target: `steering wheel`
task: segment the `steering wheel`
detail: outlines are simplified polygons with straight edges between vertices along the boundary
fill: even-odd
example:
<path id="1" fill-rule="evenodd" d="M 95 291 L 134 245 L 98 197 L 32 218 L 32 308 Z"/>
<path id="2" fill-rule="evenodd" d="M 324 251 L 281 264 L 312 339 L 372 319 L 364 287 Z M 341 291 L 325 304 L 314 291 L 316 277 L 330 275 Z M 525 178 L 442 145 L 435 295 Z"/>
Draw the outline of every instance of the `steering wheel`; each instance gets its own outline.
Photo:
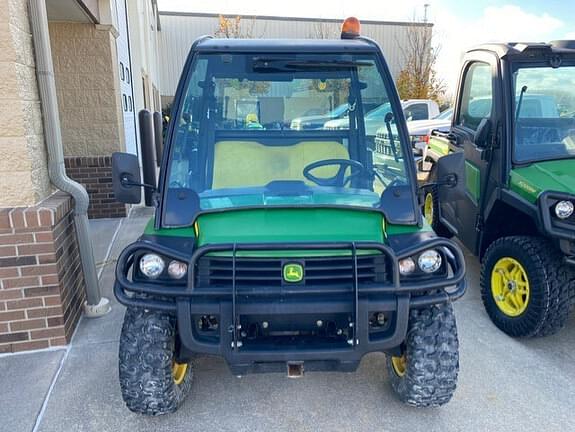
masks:
<path id="1" fill-rule="evenodd" d="M 354 178 L 363 172 L 372 175 L 360 162 L 354 160 L 344 159 L 327 159 L 314 162 L 307 165 L 303 170 L 304 177 L 309 180 L 320 186 L 344 187 Z M 327 166 L 334 166 L 332 165 L 340 166 L 337 172 L 333 177 L 327 178 L 319 178 L 310 173 L 314 169 Z M 345 172 L 348 168 L 357 169 L 357 171 L 346 177 Z"/>

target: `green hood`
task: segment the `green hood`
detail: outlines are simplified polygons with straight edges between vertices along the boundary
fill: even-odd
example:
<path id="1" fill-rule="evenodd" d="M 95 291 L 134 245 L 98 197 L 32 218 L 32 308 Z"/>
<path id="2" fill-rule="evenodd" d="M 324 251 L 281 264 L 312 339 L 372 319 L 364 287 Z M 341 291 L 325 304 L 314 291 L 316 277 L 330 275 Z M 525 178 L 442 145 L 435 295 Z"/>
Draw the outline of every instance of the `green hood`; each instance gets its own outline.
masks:
<path id="1" fill-rule="evenodd" d="M 548 191 L 555 191 L 567 193 L 575 193 L 575 159 L 562 160 L 534 163 L 527 167 L 514 169 L 511 173 L 510 180 L 510 188 L 529 201 L 535 203 L 541 192 Z"/>
<path id="2" fill-rule="evenodd" d="M 350 209 L 316 208 L 269 208 L 233 210 L 201 214 L 197 219 L 198 245 L 225 243 L 284 242 L 336 242 L 365 241 L 386 242 L 385 236 L 405 234 L 421 231 L 432 231 L 428 224 L 421 228 L 417 226 L 405 226 L 385 224 L 383 216 L 380 212 L 374 211 Z M 194 227 L 154 229 L 152 219 L 145 230 L 145 234 L 159 236 L 192 237 L 196 236 Z"/>

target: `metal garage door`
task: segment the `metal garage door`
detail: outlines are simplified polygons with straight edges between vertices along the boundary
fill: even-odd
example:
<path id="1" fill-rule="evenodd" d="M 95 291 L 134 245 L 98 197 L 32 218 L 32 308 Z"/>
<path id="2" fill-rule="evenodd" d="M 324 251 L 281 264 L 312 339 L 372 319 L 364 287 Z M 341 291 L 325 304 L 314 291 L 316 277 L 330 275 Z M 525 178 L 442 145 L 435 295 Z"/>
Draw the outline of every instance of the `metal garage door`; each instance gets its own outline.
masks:
<path id="1" fill-rule="evenodd" d="M 118 57 L 118 62 L 120 83 L 121 99 L 123 114 L 126 151 L 134 154 L 138 154 L 138 148 L 136 134 L 136 129 L 135 110 L 132 86 L 132 72 L 131 67 L 128 26 L 125 0 L 115 0 L 119 36 L 116 40 Z"/>

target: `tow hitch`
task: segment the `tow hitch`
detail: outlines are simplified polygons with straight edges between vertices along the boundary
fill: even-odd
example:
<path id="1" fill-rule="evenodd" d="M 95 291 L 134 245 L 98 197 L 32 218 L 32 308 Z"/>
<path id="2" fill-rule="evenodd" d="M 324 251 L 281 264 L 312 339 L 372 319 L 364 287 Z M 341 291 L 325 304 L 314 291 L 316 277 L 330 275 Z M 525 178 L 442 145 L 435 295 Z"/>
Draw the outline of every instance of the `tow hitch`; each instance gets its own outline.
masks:
<path id="1" fill-rule="evenodd" d="M 303 376 L 304 372 L 304 366 L 303 362 L 287 362 L 287 377 L 290 378 L 300 378 Z"/>

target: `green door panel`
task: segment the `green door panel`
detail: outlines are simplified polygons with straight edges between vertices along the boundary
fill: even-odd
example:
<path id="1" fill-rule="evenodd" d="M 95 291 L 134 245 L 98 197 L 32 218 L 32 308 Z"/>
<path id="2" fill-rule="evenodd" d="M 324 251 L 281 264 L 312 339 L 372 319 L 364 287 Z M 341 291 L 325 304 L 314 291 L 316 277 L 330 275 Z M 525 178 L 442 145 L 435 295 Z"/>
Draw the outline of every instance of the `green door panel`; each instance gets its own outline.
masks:
<path id="1" fill-rule="evenodd" d="M 516 168 L 511 171 L 510 178 L 510 189 L 520 195 L 531 203 L 535 203 L 540 193 L 546 191 L 555 191 L 567 193 L 573 193 L 575 190 L 575 159 L 550 161 L 535 163 L 525 167 Z"/>
<path id="2" fill-rule="evenodd" d="M 472 163 L 467 160 L 465 162 L 465 174 L 466 188 L 469 193 L 477 205 L 479 199 L 480 193 L 480 172 L 478 168 Z"/>

